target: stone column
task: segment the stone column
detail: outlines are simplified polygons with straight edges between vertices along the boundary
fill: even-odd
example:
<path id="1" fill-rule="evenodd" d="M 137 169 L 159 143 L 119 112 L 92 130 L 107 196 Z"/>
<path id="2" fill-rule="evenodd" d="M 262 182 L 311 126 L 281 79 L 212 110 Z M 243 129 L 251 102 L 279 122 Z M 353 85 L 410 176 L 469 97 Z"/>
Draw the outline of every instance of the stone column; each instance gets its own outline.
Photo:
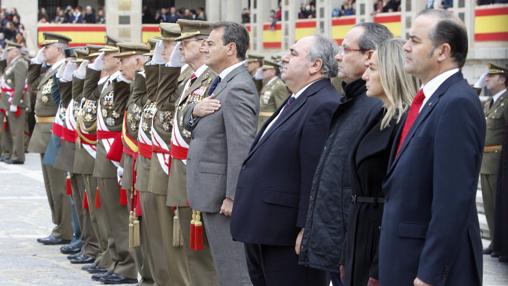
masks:
<path id="1" fill-rule="evenodd" d="M 206 12 L 208 21 L 212 22 L 216 22 L 221 20 L 221 12 L 222 2 L 224 1 L 210 0 L 206 0 L 205 5 Z"/>
<path id="2" fill-rule="evenodd" d="M 37 49 L 37 25 L 38 5 L 38 1 L 30 0 L 5 0 L 1 1 L 1 8 L 16 8 L 21 19 L 20 19 L 26 30 L 26 39 L 27 47 L 32 50 Z"/>
<path id="3" fill-rule="evenodd" d="M 105 0 L 106 24 L 106 28 L 107 34 L 124 41 L 128 41 L 141 42 L 141 24 L 142 0 Z"/>

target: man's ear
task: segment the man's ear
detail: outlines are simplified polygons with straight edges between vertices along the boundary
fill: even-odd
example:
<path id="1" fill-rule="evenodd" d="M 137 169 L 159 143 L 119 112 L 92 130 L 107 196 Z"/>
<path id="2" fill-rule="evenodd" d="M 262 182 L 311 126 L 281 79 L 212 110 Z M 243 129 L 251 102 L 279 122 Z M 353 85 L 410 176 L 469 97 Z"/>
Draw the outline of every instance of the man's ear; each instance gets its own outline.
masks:
<path id="1" fill-rule="evenodd" d="M 310 74 L 313 75 L 317 73 L 320 73 L 322 69 L 323 65 L 323 63 L 322 59 L 318 59 L 313 62 L 309 71 Z"/>
<path id="2" fill-rule="evenodd" d="M 227 44 L 227 48 L 226 52 L 228 56 L 231 56 L 236 55 L 236 44 L 234 42 L 230 42 L 232 43 Z"/>
<path id="3" fill-rule="evenodd" d="M 451 46 L 447 43 L 443 43 L 434 51 L 438 53 L 438 62 L 442 62 L 449 58 L 451 58 Z"/>

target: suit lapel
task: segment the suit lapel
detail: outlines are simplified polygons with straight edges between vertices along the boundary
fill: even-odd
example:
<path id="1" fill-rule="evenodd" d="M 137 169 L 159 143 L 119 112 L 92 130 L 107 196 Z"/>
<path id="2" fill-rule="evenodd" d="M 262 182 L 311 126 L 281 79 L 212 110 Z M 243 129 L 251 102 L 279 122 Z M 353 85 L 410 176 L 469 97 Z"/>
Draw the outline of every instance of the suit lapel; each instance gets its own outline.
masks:
<path id="1" fill-rule="evenodd" d="M 315 94 L 319 91 L 324 87 L 323 80 L 319 80 L 307 88 L 291 105 L 291 109 L 284 112 L 270 128 L 263 137 L 262 135 L 267 127 L 277 116 L 282 110 L 282 109 L 286 104 L 289 99 L 289 96 L 288 98 L 277 112 L 273 114 L 269 121 L 263 127 L 258 134 L 246 160 L 248 160 L 251 156 L 260 146 L 266 142 L 271 135 L 290 118 L 304 105 L 309 97 Z"/>
<path id="2" fill-rule="evenodd" d="M 210 97 L 212 97 L 216 98 L 221 92 L 223 90 L 226 88 L 228 82 L 233 79 L 236 75 L 245 70 L 246 73 L 246 71 L 245 67 L 242 65 L 233 70 L 223 79 L 221 81 L 216 88 Z"/>
<path id="3" fill-rule="evenodd" d="M 395 157 L 393 162 L 390 166 L 388 173 L 388 176 L 394 168 L 402 154 L 410 143 L 416 132 L 421 125 L 428 117 L 431 112 L 435 107 L 438 103 L 440 98 L 448 89 L 451 85 L 460 80 L 462 80 L 462 75 L 459 71 L 459 73 L 453 75 L 444 82 L 429 99 L 421 111 L 410 130 L 405 139 L 398 155 L 395 153 Z M 394 144 L 395 152 L 397 147 L 398 143 L 396 139 L 397 144 Z M 400 138 L 400 131 L 397 134 L 397 139 Z M 402 124 L 400 130 L 402 129 L 404 124 Z"/>

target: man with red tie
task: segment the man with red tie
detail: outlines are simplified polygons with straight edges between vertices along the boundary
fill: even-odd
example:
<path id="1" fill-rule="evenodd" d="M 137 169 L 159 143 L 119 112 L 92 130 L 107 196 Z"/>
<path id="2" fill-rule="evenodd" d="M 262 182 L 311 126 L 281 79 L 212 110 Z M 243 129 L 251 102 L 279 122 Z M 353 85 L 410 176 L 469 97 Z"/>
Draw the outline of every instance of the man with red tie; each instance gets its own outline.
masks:
<path id="1" fill-rule="evenodd" d="M 442 10 L 425 10 L 416 17 L 404 48 L 406 55 L 405 70 L 421 80 L 422 86 L 414 99 L 402 128 L 398 132 L 398 137 L 393 146 L 391 159 L 384 185 L 385 203 L 381 231 L 379 261 L 380 285 L 403 285 L 482 285 L 482 248 L 475 200 L 485 135 L 485 125 L 482 108 L 477 96 L 464 79 L 460 70 L 466 61 L 468 41 L 466 29 L 462 21 L 450 12 Z"/>

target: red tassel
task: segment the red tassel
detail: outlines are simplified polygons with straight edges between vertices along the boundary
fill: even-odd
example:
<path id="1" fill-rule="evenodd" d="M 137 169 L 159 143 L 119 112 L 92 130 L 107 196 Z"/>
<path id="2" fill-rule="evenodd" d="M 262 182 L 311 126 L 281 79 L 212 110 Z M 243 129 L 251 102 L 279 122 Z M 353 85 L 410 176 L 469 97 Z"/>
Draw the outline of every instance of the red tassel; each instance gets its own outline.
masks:
<path id="1" fill-rule="evenodd" d="M 3 125 L 4 130 L 8 130 L 8 123 L 5 121 Z"/>
<path id="2" fill-rule="evenodd" d="M 124 188 L 120 188 L 120 205 L 122 206 L 126 206 L 128 202 L 127 196 L 127 192 Z"/>
<path id="3" fill-rule="evenodd" d="M 109 151 L 108 152 L 106 156 L 106 158 L 113 161 L 120 162 L 123 154 L 123 145 L 122 141 L 121 136 L 119 136 L 114 139 Z"/>
<path id="4" fill-rule="evenodd" d="M 66 193 L 68 196 L 72 196 L 72 187 L 71 183 L 70 176 L 67 176 L 66 179 Z"/>
<path id="5" fill-rule="evenodd" d="M 83 201 L 82 205 L 83 209 L 89 209 L 88 200 L 87 194 L 88 193 L 84 192 Z"/>
<path id="6" fill-rule="evenodd" d="M 195 226 L 195 239 L 194 246 L 196 251 L 199 251 L 204 249 L 203 234 L 203 226 L 201 222 L 197 222 Z"/>
<path id="7" fill-rule="evenodd" d="M 17 109 L 15 113 L 15 117 L 18 118 L 21 114 L 21 109 L 18 105 L 17 108 Z"/>
<path id="8" fill-rule="evenodd" d="M 136 216 L 138 217 L 142 217 L 142 212 L 140 198 L 139 192 L 136 192 L 135 199 L 135 204 Z"/>
<path id="9" fill-rule="evenodd" d="M 100 191 L 98 187 L 96 189 L 95 204 L 95 208 L 98 209 L 101 207 L 101 200 Z"/>
<path id="10" fill-rule="evenodd" d="M 195 227 L 194 220 L 191 220 L 190 227 L 190 239 L 189 241 L 190 245 L 190 249 L 192 250 L 196 250 L 195 245 Z M 194 218 L 194 213 L 193 216 Z"/>

